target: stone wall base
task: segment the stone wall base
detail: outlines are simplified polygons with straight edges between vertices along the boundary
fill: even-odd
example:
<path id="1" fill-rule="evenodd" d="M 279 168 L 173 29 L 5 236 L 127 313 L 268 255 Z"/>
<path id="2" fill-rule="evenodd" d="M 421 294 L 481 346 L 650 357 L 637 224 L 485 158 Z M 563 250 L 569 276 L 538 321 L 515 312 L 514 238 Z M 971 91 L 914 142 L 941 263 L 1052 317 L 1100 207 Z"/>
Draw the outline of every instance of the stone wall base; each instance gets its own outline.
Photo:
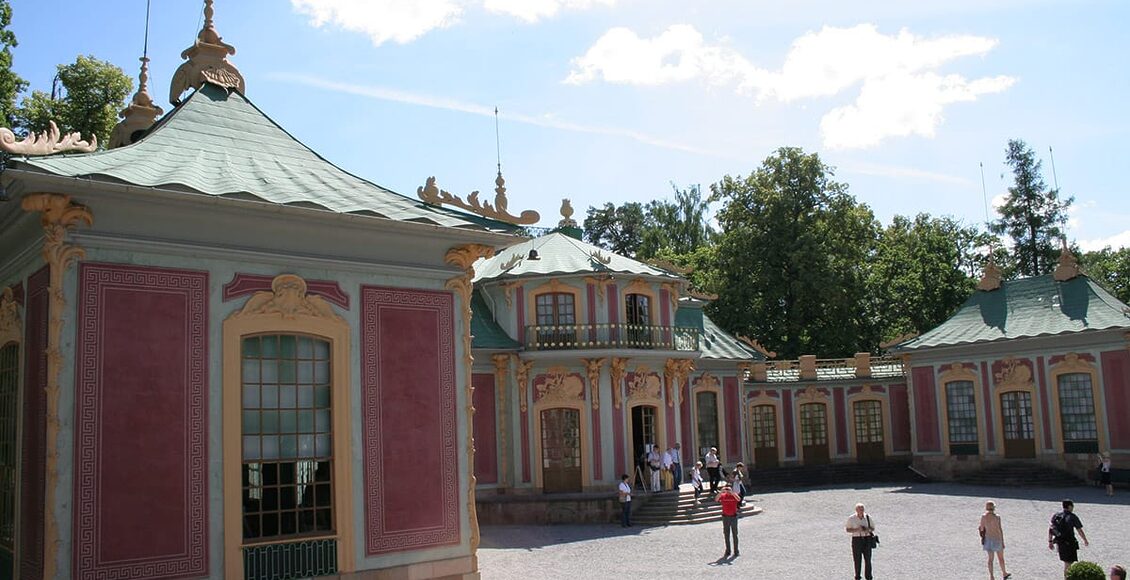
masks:
<path id="1" fill-rule="evenodd" d="M 500 525 L 531 524 L 536 525 L 590 523 L 606 523 L 618 521 L 620 508 L 615 496 L 608 491 L 598 493 L 554 494 L 522 494 L 489 496 L 481 495 L 476 503 L 479 525 Z"/>
<path id="2" fill-rule="evenodd" d="M 471 556 L 465 557 L 418 563 L 375 570 L 367 570 L 341 574 L 335 578 L 354 580 L 427 580 L 433 579 L 448 580 L 479 580 L 479 573 L 474 568 Z"/>

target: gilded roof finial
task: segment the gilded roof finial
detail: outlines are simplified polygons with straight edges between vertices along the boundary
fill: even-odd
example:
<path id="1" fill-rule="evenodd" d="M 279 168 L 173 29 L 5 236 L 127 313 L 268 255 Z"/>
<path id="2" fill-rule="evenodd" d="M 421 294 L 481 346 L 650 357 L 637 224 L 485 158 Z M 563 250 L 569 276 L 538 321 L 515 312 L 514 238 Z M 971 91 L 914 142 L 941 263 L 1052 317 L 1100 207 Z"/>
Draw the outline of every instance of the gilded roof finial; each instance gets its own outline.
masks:
<path id="1" fill-rule="evenodd" d="M 1082 273 L 1080 269 L 1076 258 L 1069 248 L 1065 238 L 1061 238 L 1061 252 L 1057 266 L 1053 274 L 1055 281 L 1066 281 L 1074 278 Z"/>
<path id="2" fill-rule="evenodd" d="M 537 223 L 540 218 L 538 212 L 531 210 L 523 210 L 520 215 L 512 215 L 507 210 L 507 204 L 505 182 L 500 171 L 495 181 L 496 185 L 496 197 L 493 205 L 489 202 L 482 202 L 478 199 L 479 191 L 474 191 L 469 194 L 466 201 L 457 196 L 439 188 L 434 176 L 427 178 L 424 186 L 418 187 L 417 192 L 418 197 L 425 202 L 436 205 L 451 205 L 481 216 L 518 225 L 531 225 Z"/>
<path id="3" fill-rule="evenodd" d="M 199 88 L 206 82 L 243 92 L 245 91 L 244 79 L 236 67 L 226 59 L 228 55 L 234 55 L 236 51 L 234 46 L 224 43 L 215 29 L 213 18 L 214 14 L 213 0 L 204 0 L 204 23 L 193 46 L 182 52 L 181 58 L 188 61 L 181 64 L 174 74 L 170 89 L 170 102 L 175 105 L 179 104 L 181 95 L 190 88 Z"/>
<path id="4" fill-rule="evenodd" d="M 163 111 L 159 106 L 155 105 L 148 91 L 148 64 L 150 60 L 146 55 L 138 59 L 142 62 L 139 77 L 139 87 L 128 106 L 119 113 L 122 119 L 114 128 L 110 136 L 109 149 L 131 144 L 135 141 L 134 135 L 139 131 L 143 131 L 150 128 Z"/>
<path id="5" fill-rule="evenodd" d="M 566 198 L 562 200 L 560 211 L 562 218 L 557 227 L 577 227 L 577 223 L 572 217 L 574 210 L 569 199 Z"/>
<path id="6" fill-rule="evenodd" d="M 995 263 L 993 248 L 991 246 L 988 257 L 986 262 L 983 275 L 977 285 L 977 289 L 981 291 L 992 291 L 1000 288 L 1002 273 Z"/>

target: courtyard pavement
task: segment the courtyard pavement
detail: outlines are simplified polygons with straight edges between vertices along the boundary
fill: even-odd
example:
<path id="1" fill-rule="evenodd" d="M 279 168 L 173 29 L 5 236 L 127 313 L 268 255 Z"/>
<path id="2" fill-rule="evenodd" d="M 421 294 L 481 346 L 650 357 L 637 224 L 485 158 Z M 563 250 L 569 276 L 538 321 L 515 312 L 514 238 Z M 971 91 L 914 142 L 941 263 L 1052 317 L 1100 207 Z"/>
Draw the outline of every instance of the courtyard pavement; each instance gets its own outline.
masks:
<path id="1" fill-rule="evenodd" d="M 925 578 L 944 580 L 988 579 L 985 553 L 981 550 L 977 527 L 985 500 L 994 499 L 1004 527 L 1006 566 L 1014 579 L 1062 579 L 1062 564 L 1047 546 L 1047 524 L 1065 496 L 1073 499 L 1091 546 L 1080 548 L 1080 559 L 1096 562 L 1106 570 L 1113 564 L 1130 565 L 1130 493 L 1120 490 L 1110 499 L 1098 487 L 1044 488 L 988 487 L 934 483 L 903 486 L 835 486 L 795 492 L 763 493 L 750 496 L 764 513 L 739 519 L 741 557 L 731 560 L 719 560 L 724 550 L 721 523 L 681 526 L 623 528 L 616 524 L 544 526 L 483 526 L 479 558 L 481 576 L 486 580 L 515 578 L 589 580 L 612 578 L 698 578 L 741 577 L 755 579 L 849 579 L 853 577 L 849 537 L 843 526 L 855 503 L 863 502 L 874 519 L 881 546 L 874 553 L 873 561 L 876 580 Z"/>

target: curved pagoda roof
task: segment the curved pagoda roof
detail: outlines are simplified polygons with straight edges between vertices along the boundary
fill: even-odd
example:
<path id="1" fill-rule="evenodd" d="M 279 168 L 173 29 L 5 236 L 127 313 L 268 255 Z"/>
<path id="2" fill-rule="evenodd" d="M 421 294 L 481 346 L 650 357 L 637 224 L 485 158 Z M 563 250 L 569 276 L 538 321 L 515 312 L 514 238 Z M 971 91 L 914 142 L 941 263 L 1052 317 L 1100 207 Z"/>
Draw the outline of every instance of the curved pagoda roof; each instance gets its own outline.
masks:
<path id="1" fill-rule="evenodd" d="M 631 274 L 682 280 L 679 275 L 614 253 L 558 232 L 549 234 L 507 247 L 492 258 L 481 260 L 475 264 L 476 282 L 507 278 L 570 274 Z M 531 249 L 537 252 L 538 260 L 529 259 Z"/>
<path id="2" fill-rule="evenodd" d="M 1130 329 L 1130 309 L 1095 282 L 1083 274 L 1064 281 L 1057 281 L 1051 273 L 1042 276 L 1006 281 L 998 289 L 987 291 L 977 290 L 952 317 L 933 329 L 894 348 L 896 352 L 918 351 L 931 348 L 993 342 L 1016 339 L 1113 329 Z"/>
<path id="3" fill-rule="evenodd" d="M 61 176 L 123 183 L 137 186 L 186 190 L 192 193 L 320 209 L 338 213 L 366 215 L 391 220 L 505 233 L 517 233 L 517 226 L 425 203 L 395 192 L 354 175 L 329 162 L 287 132 L 237 91 L 207 83 L 153 126 L 142 138 L 127 146 L 93 153 L 12 159 L 11 167 Z"/>

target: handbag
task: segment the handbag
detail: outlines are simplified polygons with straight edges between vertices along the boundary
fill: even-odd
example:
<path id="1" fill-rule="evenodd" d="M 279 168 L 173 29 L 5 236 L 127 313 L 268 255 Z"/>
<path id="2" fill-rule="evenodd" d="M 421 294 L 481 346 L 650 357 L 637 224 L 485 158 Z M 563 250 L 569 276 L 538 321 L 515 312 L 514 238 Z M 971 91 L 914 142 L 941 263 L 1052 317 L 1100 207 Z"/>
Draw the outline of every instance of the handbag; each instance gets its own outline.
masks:
<path id="1" fill-rule="evenodd" d="M 871 532 L 867 540 L 868 547 L 872 549 L 878 548 L 880 543 L 879 536 Z M 872 526 L 869 515 L 865 517 L 867 517 L 868 525 L 869 529 L 873 529 Z"/>

